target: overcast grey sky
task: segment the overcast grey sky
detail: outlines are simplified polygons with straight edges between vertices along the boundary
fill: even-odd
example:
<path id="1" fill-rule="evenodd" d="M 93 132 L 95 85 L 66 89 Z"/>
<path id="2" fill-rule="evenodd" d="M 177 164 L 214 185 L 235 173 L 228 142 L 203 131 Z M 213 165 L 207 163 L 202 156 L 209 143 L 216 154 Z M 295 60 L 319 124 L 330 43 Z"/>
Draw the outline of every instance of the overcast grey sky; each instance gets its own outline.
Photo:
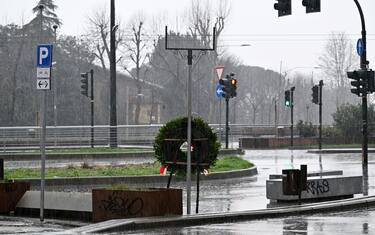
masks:
<path id="1" fill-rule="evenodd" d="M 231 10 L 222 38 L 224 45 L 246 65 L 258 66 L 279 71 L 281 60 L 283 64 L 283 71 L 290 70 L 296 67 L 310 67 L 317 66 L 318 58 L 322 53 L 330 33 L 334 31 L 343 31 L 347 33 L 354 44 L 360 36 L 361 31 L 359 14 L 353 0 L 322 0 L 322 9 L 321 13 L 305 14 L 305 8 L 301 5 L 302 0 L 292 0 L 292 15 L 278 18 L 277 13 L 273 8 L 273 4 L 277 1 L 269 0 L 230 0 Z M 177 16 L 183 15 L 192 0 L 116 0 L 117 13 L 125 24 L 130 18 L 139 12 L 143 12 L 146 17 L 146 24 L 151 22 L 152 17 L 163 15 L 171 20 L 164 23 L 169 25 L 175 23 Z M 109 0 L 54 0 L 58 8 L 57 13 L 63 23 L 60 33 L 72 35 L 82 35 L 87 27 L 87 17 L 97 10 L 109 6 Z M 1 0 L 0 17 L 0 24 L 26 22 L 32 18 L 31 8 L 37 4 L 38 0 Z M 368 38 L 368 58 L 371 68 L 375 69 L 375 0 L 360 0 L 366 19 Z M 292 70 L 311 73 L 311 69 L 297 69 Z M 252 47 L 238 47 L 243 43 L 250 43 Z M 216 0 L 211 0 L 211 4 L 215 5 Z"/>

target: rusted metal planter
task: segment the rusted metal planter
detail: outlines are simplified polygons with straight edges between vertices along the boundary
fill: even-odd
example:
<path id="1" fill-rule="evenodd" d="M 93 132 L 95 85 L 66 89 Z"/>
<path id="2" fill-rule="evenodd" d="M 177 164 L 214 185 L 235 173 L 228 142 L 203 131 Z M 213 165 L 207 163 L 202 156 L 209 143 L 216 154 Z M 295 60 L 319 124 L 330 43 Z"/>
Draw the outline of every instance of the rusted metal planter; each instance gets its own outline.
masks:
<path id="1" fill-rule="evenodd" d="M 182 189 L 172 189 L 147 188 L 143 189 L 116 190 L 108 189 L 93 189 L 92 194 L 93 212 L 92 216 L 94 222 L 98 222 L 113 219 L 140 217 L 160 216 L 169 215 L 182 215 Z"/>
<path id="2" fill-rule="evenodd" d="M 22 197 L 25 193 L 26 191 L 30 190 L 30 183 L 28 182 L 4 182 L 0 183 L 0 213 L 3 214 L 8 213 L 12 211 L 15 211 L 17 203 Z"/>

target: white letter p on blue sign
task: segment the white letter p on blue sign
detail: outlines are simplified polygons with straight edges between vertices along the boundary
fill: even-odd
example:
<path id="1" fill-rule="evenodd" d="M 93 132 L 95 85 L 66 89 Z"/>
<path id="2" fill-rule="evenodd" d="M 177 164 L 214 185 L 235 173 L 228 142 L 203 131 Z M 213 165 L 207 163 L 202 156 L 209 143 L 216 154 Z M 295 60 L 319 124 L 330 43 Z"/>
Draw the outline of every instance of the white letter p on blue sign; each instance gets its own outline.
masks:
<path id="1" fill-rule="evenodd" d="M 53 46 L 50 44 L 44 44 L 42 45 L 38 45 L 37 48 L 37 67 L 51 67 L 52 63 L 52 50 Z"/>

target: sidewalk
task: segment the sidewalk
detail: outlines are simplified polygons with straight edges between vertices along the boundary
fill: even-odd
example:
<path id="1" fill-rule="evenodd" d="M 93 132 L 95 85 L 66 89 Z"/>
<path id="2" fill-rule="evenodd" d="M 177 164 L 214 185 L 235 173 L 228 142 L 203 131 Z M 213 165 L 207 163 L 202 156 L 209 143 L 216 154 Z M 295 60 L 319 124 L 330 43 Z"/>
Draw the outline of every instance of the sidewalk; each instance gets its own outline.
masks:
<path id="1" fill-rule="evenodd" d="M 65 231 L 64 234 L 91 233 L 116 232 L 132 230 L 166 227 L 191 226 L 219 223 L 228 223 L 236 221 L 252 220 L 268 218 L 284 217 L 285 216 L 307 214 L 350 209 L 375 206 L 375 196 L 367 196 L 363 197 L 333 201 L 283 207 L 267 209 L 236 212 L 216 213 L 167 217 L 157 217 L 141 218 L 127 219 L 111 220 Z"/>
<path id="2" fill-rule="evenodd" d="M 360 148 L 349 148 L 345 149 L 325 149 L 320 150 L 318 149 L 310 150 L 306 151 L 309 153 L 322 154 L 333 154 L 350 153 L 361 153 L 362 151 L 362 149 Z M 368 153 L 375 153 L 375 148 L 369 148 L 368 151 Z"/>

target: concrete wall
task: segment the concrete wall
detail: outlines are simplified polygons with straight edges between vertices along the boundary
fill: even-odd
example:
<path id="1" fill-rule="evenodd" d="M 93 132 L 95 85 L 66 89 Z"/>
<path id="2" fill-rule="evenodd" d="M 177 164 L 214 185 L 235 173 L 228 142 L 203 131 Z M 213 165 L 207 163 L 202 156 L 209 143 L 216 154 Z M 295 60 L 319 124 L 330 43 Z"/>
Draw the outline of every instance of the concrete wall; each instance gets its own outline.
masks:
<path id="1" fill-rule="evenodd" d="M 362 176 L 355 176 L 345 177 L 339 176 L 341 177 L 323 177 L 325 178 L 316 177 L 308 178 L 307 183 L 307 191 L 302 191 L 301 198 L 304 199 L 313 199 L 328 198 L 341 197 L 352 196 L 355 194 L 359 194 L 363 192 L 362 183 Z M 275 200 L 283 201 L 298 200 L 298 196 L 292 195 L 283 195 L 282 179 L 276 179 L 274 180 L 267 180 L 266 185 L 266 196 L 268 199 Z"/>

